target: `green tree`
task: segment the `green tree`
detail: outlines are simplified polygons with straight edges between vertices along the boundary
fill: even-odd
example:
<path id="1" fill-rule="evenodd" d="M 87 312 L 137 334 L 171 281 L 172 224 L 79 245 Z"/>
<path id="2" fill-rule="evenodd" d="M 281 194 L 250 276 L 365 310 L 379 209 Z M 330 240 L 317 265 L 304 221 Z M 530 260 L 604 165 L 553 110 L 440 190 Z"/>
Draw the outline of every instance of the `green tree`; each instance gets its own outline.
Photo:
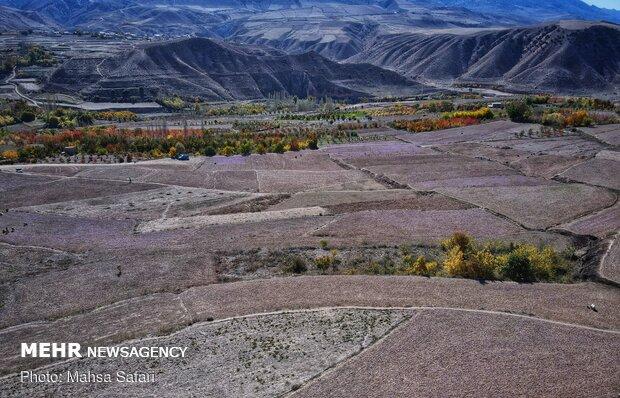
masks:
<path id="1" fill-rule="evenodd" d="M 514 101 L 509 103 L 508 103 L 506 107 L 506 111 L 511 121 L 516 122 L 525 122 L 529 121 L 532 115 L 532 108 L 524 101 Z"/>
<path id="2" fill-rule="evenodd" d="M 29 123 L 27 122 L 32 122 L 36 119 L 36 115 L 33 112 L 29 111 L 25 111 L 21 113 L 20 120 L 23 122 Z"/>

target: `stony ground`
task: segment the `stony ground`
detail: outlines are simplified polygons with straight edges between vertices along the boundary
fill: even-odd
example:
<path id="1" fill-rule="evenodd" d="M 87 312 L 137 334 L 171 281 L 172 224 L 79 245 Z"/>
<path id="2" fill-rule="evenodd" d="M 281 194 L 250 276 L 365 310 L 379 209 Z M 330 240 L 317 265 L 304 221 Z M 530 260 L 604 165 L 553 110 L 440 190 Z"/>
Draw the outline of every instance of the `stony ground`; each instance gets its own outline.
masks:
<path id="1" fill-rule="evenodd" d="M 25 165 L 19 174 L 14 167 L 0 166 L 0 373 L 7 374 L 47 364 L 18 357 L 18 342 L 47 340 L 110 344 L 151 337 L 172 338 L 198 332 L 213 333 L 212 325 L 187 327 L 197 322 L 283 310 L 350 306 L 371 307 L 442 307 L 515 313 L 531 317 L 526 319 L 500 314 L 424 311 L 402 325 L 371 350 L 366 350 L 323 376 L 323 371 L 366 346 L 363 324 L 375 314 L 351 311 L 351 323 L 360 328 L 354 344 L 338 343 L 344 337 L 319 319 L 334 319 L 334 312 L 295 316 L 296 329 L 285 337 L 277 326 L 266 332 L 266 325 L 284 322 L 281 314 L 260 320 L 256 334 L 289 341 L 294 352 L 307 324 L 336 340 L 323 340 L 307 353 L 326 362 L 297 371 L 298 379 L 278 373 L 278 381 L 229 386 L 201 392 L 221 396 L 270 396 L 290 391 L 299 384 L 299 395 L 321 396 L 332 390 L 343 396 L 407 396 L 403 391 L 414 391 L 419 396 L 448 396 L 435 374 L 449 375 L 450 389 L 484 397 L 483 386 L 502 386 L 493 396 L 520 395 L 529 383 L 537 396 L 580 396 L 599 385 L 602 397 L 618 392 L 617 332 L 620 328 L 618 254 L 618 126 L 586 129 L 559 137 L 525 136 L 521 133 L 537 126 L 500 121 L 470 127 L 418 134 L 392 133 L 389 141 L 327 146 L 318 151 L 229 157 L 194 158 L 189 162 L 163 160 L 113 165 Z M 481 241 L 498 240 L 552 245 L 559 250 L 574 248 L 584 267 L 580 275 L 590 280 L 569 284 L 525 284 L 414 277 L 318 275 L 312 268 L 304 277 L 293 277 L 286 267 L 289 255 L 313 256 L 336 248 L 344 258 L 385 256 L 404 244 L 432 254 L 441 239 L 456 231 L 466 231 Z M 371 389 L 357 390 L 354 377 L 335 377 L 341 372 L 398 365 L 406 361 L 402 371 L 369 375 Z M 206 359 L 202 353 L 176 369 L 179 380 L 188 380 Z M 451 344 L 469 363 L 437 362 L 427 369 L 420 365 L 449 355 Z M 187 383 L 167 380 L 164 392 L 176 396 L 189 395 Z M 389 312 L 387 326 L 400 323 L 401 312 Z M 577 352 L 586 352 L 594 364 L 587 370 Z M 113 385 L 111 390 L 91 391 L 89 395 L 114 396 Z M 465 381 L 477 379 L 480 370 L 480 386 L 467 386 Z M 397 347 L 404 347 L 399 355 L 381 356 Z M 494 363 L 505 377 L 491 377 Z M 464 324 L 452 340 L 446 332 Z M 527 367 L 530 360 L 541 364 L 542 370 Z M 242 334 L 238 329 L 229 335 L 234 341 Z M 542 320 L 560 321 L 571 325 L 552 324 Z M 392 326 L 375 331 L 382 336 Z M 38 390 L 31 393 L 45 395 L 50 391 Z M 516 378 L 521 369 L 527 378 Z"/>
<path id="2" fill-rule="evenodd" d="M 188 347 L 187 357 L 172 360 L 160 359 L 125 359 L 95 358 L 49 367 L 45 371 L 62 373 L 94 369 L 98 372 L 115 374 L 119 368 L 127 372 L 152 372 L 156 374 L 156 382 L 145 389 L 144 385 L 112 383 L 100 387 L 95 384 L 69 384 L 60 391 L 52 384 L 31 384 L 25 390 L 17 378 L 5 379 L 0 391 L 6 393 L 45 397 L 50 395 L 70 397 L 90 395 L 103 396 L 149 396 L 155 388 L 159 396 L 176 397 L 189 391 L 194 395 L 210 397 L 235 396 L 271 397 L 286 393 L 300 386 L 325 370 L 357 354 L 362 350 L 374 344 L 394 328 L 411 317 L 411 311 L 334 309 L 236 318 L 228 320 L 196 324 L 169 336 L 131 343 L 132 346 L 165 346 Z"/>

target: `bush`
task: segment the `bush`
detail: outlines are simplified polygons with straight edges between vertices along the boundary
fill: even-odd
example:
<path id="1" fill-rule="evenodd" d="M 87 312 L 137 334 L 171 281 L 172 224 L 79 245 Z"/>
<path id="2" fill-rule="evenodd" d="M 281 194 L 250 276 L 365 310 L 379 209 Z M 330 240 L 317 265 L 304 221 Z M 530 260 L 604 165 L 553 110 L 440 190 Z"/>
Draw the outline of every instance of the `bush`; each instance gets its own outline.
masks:
<path id="1" fill-rule="evenodd" d="M 327 255 L 317 257 L 314 261 L 316 266 L 318 270 L 324 273 L 331 268 L 335 268 L 341 261 L 337 258 L 338 252 L 334 249 Z"/>
<path id="2" fill-rule="evenodd" d="M 18 152 L 14 150 L 6 150 L 1 153 L 2 158 L 13 161 L 18 159 Z"/>
<path id="3" fill-rule="evenodd" d="M 570 264 L 568 260 L 560 255 L 551 247 L 539 248 L 533 245 L 493 242 L 481 247 L 470 237 L 463 233 L 455 233 L 449 238 L 442 241 L 441 247 L 446 253 L 443 265 L 443 271 L 449 276 L 477 279 L 506 279 L 520 282 L 545 281 L 567 281 L 570 274 Z"/>
<path id="4" fill-rule="evenodd" d="M 177 142 L 174 147 L 175 149 L 176 154 L 186 153 L 186 149 L 182 142 Z"/>
<path id="5" fill-rule="evenodd" d="M 560 127 L 564 126 L 565 122 L 564 116 L 562 114 L 558 112 L 553 112 L 555 113 L 547 113 L 542 116 L 542 120 L 541 121 L 543 125 L 549 126 Z"/>
<path id="6" fill-rule="evenodd" d="M 508 254 L 505 262 L 500 269 L 501 274 L 504 278 L 519 282 L 533 282 L 535 279 L 535 272 L 533 264 L 525 251 L 518 249 Z"/>
<path id="7" fill-rule="evenodd" d="M 14 123 L 14 118 L 8 115 L 0 115 L 0 126 L 10 125 Z"/>
<path id="8" fill-rule="evenodd" d="M 483 107 L 478 109 L 469 111 L 467 110 L 457 111 L 443 114 L 443 119 L 458 118 L 473 118 L 481 120 L 488 119 L 493 119 L 494 115 L 492 111 L 487 107 Z"/>
<path id="9" fill-rule="evenodd" d="M 506 111 L 511 121 L 516 122 L 528 122 L 532 115 L 532 109 L 526 102 L 522 101 L 513 101 L 508 103 L 506 107 Z"/>
<path id="10" fill-rule="evenodd" d="M 60 126 L 60 119 L 56 116 L 51 116 L 48 118 L 47 125 L 50 128 L 59 128 Z"/>
<path id="11" fill-rule="evenodd" d="M 21 113 L 20 120 L 27 123 L 32 122 L 36 119 L 36 115 L 33 112 L 29 111 L 25 111 Z"/>
<path id="12" fill-rule="evenodd" d="M 473 244 L 473 239 L 465 233 L 461 232 L 455 232 L 450 238 L 446 239 L 441 242 L 442 249 L 445 251 L 449 251 L 455 247 L 459 249 L 460 251 L 465 252 L 471 251 Z"/>
<path id="13" fill-rule="evenodd" d="M 463 252 L 457 245 L 448 251 L 444 265 L 444 269 L 449 276 L 455 276 L 473 279 L 494 279 L 497 261 L 494 255 L 486 250 Z"/>
<path id="14" fill-rule="evenodd" d="M 333 258 L 328 255 L 324 255 L 326 256 L 321 256 L 317 257 L 314 261 L 317 268 L 317 269 L 323 273 L 325 272 L 332 266 L 333 262 Z"/>
<path id="15" fill-rule="evenodd" d="M 403 259 L 403 268 L 402 273 L 406 275 L 411 275 L 426 276 L 428 277 L 436 275 L 439 269 L 438 263 L 434 261 L 427 261 L 424 256 L 419 256 L 415 258 L 411 255 L 406 255 Z"/>
<path id="16" fill-rule="evenodd" d="M 298 256 L 296 256 L 291 259 L 289 263 L 285 268 L 286 272 L 292 273 L 299 274 L 303 273 L 307 271 L 307 267 L 305 262 L 304 259 Z"/>
<path id="17" fill-rule="evenodd" d="M 207 146 L 204 151 L 204 155 L 208 157 L 211 157 L 216 155 L 216 151 L 213 147 L 209 146 Z"/>
<path id="18" fill-rule="evenodd" d="M 590 116 L 587 111 L 583 110 L 580 110 L 572 112 L 566 116 L 565 121 L 566 126 L 580 127 L 588 127 L 593 124 L 593 120 Z"/>

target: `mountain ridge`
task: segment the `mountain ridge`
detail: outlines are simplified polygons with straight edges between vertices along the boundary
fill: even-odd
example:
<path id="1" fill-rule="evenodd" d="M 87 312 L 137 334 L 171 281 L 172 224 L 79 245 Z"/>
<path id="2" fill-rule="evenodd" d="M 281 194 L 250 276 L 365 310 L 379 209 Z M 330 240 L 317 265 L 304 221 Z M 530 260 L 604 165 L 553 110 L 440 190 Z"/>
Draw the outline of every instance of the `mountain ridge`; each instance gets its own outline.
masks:
<path id="1" fill-rule="evenodd" d="M 620 26 L 615 24 L 577 21 L 562 21 L 557 23 L 518 28 L 489 30 L 468 34 L 404 34 L 386 35 L 375 38 L 363 51 L 350 58 L 345 62 L 358 62 L 362 60 L 400 73 L 415 80 L 440 82 L 444 84 L 478 84 L 499 85 L 511 90 L 527 90 L 561 93 L 618 92 L 620 84 Z"/>
<path id="2" fill-rule="evenodd" d="M 314 52 L 292 55 L 273 49 L 239 45 L 206 38 L 192 38 L 146 45 L 117 57 L 103 59 L 76 59 L 68 61 L 54 72 L 47 83 L 47 88 L 51 90 L 80 93 L 84 97 L 99 100 L 116 100 L 136 97 L 141 100 L 156 98 L 169 95 L 194 96 L 212 100 L 243 100 L 264 98 L 272 94 L 282 92 L 300 97 L 312 96 L 316 97 L 349 98 L 372 97 L 373 93 L 412 94 L 432 90 L 391 71 L 367 64 L 342 64 L 329 60 Z"/>

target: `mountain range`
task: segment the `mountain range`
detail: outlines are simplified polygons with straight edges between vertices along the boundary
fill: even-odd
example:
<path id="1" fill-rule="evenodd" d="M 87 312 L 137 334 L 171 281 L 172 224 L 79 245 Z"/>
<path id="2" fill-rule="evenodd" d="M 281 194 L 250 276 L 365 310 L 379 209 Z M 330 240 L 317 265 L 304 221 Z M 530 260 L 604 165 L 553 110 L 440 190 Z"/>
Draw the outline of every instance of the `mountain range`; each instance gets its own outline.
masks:
<path id="1" fill-rule="evenodd" d="M 336 0 L 98 0 L 0 0 L 0 6 L 11 7 L 0 9 L 0 18 L 7 19 L 8 13 L 19 10 L 35 21 L 51 21 L 48 25 L 23 20 L 21 28 L 48 29 L 79 29 L 97 32 L 101 31 L 122 32 L 147 35 L 160 34 L 169 36 L 198 35 L 225 38 L 240 36 L 244 41 L 253 42 L 269 40 L 246 33 L 261 24 L 272 28 L 282 26 L 293 32 L 300 31 L 294 24 L 305 23 L 310 28 L 334 28 L 344 30 L 351 23 L 363 24 L 367 30 L 374 25 L 382 26 L 386 31 L 455 27 L 518 26 L 563 19 L 598 20 L 620 23 L 620 11 L 600 8 L 588 5 L 580 0 Z M 259 32 L 264 36 L 264 27 Z"/>
<path id="2" fill-rule="evenodd" d="M 78 93 L 84 97 L 100 101 L 114 100 L 118 101 L 155 99 L 162 96 L 179 95 L 186 97 L 199 97 L 212 100 L 240 100 L 265 98 L 272 94 L 283 93 L 300 97 L 314 96 L 346 99 L 384 95 L 412 95 L 432 90 L 401 75 L 369 64 L 339 63 L 327 59 L 314 52 L 295 55 L 290 55 L 278 50 L 239 45 L 203 38 L 193 38 L 145 45 L 121 55 L 100 60 L 94 58 L 69 60 L 52 74 L 46 88 L 52 91 Z"/>
<path id="3" fill-rule="evenodd" d="M 498 85 L 510 90 L 539 91 L 563 93 L 614 92 L 620 87 L 620 25 L 579 21 L 563 21 L 558 23 L 528 27 L 505 29 L 492 29 L 462 34 L 445 33 L 433 34 L 414 33 L 378 36 L 366 45 L 365 50 L 349 58 L 346 62 L 369 62 L 375 65 L 397 71 L 405 76 L 419 80 L 449 85 L 456 83 L 468 85 L 475 84 Z"/>
<path id="4" fill-rule="evenodd" d="M 138 45 L 128 53 L 107 58 L 71 58 L 55 70 L 47 83 L 47 89 L 75 93 L 96 100 L 152 99 L 164 95 L 193 95 L 218 100 L 262 98 L 275 92 L 286 92 L 292 95 L 344 98 L 390 95 L 408 95 L 457 84 L 495 86 L 510 90 L 562 93 L 618 93 L 620 84 L 620 18 L 620 11 L 597 8 L 576 0 L 188 0 L 0 0 L 0 20 L 5 31 L 31 29 L 41 30 L 76 29 L 93 32 L 123 32 L 166 40 Z"/>

